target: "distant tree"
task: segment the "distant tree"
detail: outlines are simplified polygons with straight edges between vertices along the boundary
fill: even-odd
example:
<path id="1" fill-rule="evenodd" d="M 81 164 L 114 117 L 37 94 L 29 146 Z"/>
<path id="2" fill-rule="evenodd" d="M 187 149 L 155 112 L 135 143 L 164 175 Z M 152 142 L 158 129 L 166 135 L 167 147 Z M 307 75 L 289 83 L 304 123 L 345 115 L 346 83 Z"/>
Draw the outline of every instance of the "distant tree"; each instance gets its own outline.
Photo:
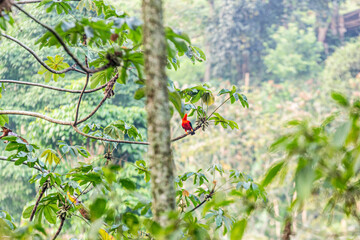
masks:
<path id="1" fill-rule="evenodd" d="M 267 1 L 258 0 L 254 1 L 246 0 L 237 1 L 233 0 L 227 0 L 221 3 L 210 27 L 209 31 L 211 34 L 209 39 L 211 43 L 211 52 L 212 76 L 231 80 L 234 83 L 243 81 L 246 73 L 260 74 L 264 70 L 261 58 L 264 53 L 264 42 L 269 40 L 268 31 L 270 27 L 282 24 L 282 19 L 285 12 L 285 6 L 282 1 L 273 0 Z"/>

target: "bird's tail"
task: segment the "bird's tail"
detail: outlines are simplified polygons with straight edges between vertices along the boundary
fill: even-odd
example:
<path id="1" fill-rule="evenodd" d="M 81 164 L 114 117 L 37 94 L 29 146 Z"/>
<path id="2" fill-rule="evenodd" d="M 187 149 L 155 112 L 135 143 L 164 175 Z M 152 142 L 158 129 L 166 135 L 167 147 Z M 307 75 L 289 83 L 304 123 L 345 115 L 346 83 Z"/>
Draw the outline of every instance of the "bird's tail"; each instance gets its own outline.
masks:
<path id="1" fill-rule="evenodd" d="M 195 135 L 195 132 L 192 128 L 190 132 L 191 135 Z"/>

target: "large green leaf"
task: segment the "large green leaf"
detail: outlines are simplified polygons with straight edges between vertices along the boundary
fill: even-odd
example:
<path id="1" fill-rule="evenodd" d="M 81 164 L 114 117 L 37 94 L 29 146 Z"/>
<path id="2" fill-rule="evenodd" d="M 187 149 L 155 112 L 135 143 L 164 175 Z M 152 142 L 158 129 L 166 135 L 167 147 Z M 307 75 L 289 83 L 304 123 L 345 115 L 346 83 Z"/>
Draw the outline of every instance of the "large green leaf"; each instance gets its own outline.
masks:
<path id="1" fill-rule="evenodd" d="M 273 181 L 273 180 L 282 168 L 283 167 L 285 162 L 283 161 L 281 161 L 275 164 L 270 168 L 265 176 L 265 177 L 262 183 L 262 186 L 265 187 Z"/>
<path id="2" fill-rule="evenodd" d="M 247 225 L 247 220 L 245 219 L 243 219 L 239 221 L 235 222 L 231 231 L 230 238 L 230 240 L 240 240 L 242 239 Z"/>

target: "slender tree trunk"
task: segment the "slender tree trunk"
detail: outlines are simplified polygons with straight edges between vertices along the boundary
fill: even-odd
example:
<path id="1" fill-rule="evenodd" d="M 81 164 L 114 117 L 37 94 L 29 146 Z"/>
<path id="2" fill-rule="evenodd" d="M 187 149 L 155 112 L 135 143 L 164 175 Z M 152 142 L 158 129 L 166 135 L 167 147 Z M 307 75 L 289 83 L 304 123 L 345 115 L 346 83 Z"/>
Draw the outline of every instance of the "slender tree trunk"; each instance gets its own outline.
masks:
<path id="1" fill-rule="evenodd" d="M 162 10 L 162 0 L 143 0 L 142 5 L 144 25 L 144 44 L 145 66 L 147 99 L 146 108 L 148 116 L 148 137 L 150 144 L 148 154 L 150 161 L 152 192 L 153 201 L 152 202 L 152 208 L 154 219 L 164 226 L 168 223 L 166 213 L 175 209 L 174 168 L 170 145 L 170 116 L 167 83 L 167 79 L 165 71 L 166 63 L 166 49 Z"/>

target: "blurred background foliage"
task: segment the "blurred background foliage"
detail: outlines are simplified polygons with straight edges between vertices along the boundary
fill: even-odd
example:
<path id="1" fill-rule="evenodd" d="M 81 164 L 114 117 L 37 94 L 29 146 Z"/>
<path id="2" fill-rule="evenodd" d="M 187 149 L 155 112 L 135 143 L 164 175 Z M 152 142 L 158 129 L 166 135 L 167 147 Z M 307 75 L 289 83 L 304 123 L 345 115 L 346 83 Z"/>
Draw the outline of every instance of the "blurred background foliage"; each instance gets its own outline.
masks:
<path id="1" fill-rule="evenodd" d="M 203 64 L 184 61 L 178 71 L 168 71 L 168 75 L 177 87 L 188 87 L 196 83 L 208 82 L 212 89 L 229 88 L 234 84 L 241 88 L 248 96 L 250 109 L 239 111 L 239 105 L 230 105 L 220 111 L 230 119 L 237 122 L 240 128 L 236 131 L 211 127 L 204 132 L 198 131 L 194 137 L 189 137 L 173 144 L 176 172 L 181 173 L 209 168 L 212 164 L 220 164 L 225 170 L 236 169 L 247 172 L 256 179 L 264 178 L 266 170 L 279 164 L 278 175 L 267 188 L 269 203 L 250 217 L 244 239 L 280 239 L 285 223 L 291 219 L 295 239 L 357 239 L 359 226 L 360 197 L 358 150 L 359 146 L 358 105 L 357 100 L 360 96 L 360 39 L 355 32 L 341 34 L 341 30 L 336 21 L 340 15 L 360 9 L 360 0 L 331 0 L 315 1 L 305 0 L 166 0 L 164 6 L 166 24 L 189 34 L 194 46 L 204 49 L 208 60 Z M 65 120 L 72 115 L 76 94 L 57 93 L 34 87 L 6 84 L 0 102 L 1 108 L 34 111 Z M 43 148 L 51 147 L 59 150 L 57 142 L 61 140 L 73 145 L 86 145 L 91 153 L 102 155 L 115 146 L 101 144 L 87 140 L 68 128 L 32 118 L 16 116 L 10 118 L 10 128 Z M 108 101 L 92 120 L 94 124 L 106 125 L 120 119 L 136 126 L 142 135 L 146 137 L 146 127 L 144 102 L 134 100 L 133 96 L 136 90 L 133 77 L 126 85 L 117 84 L 115 97 Z M 117 145 L 114 154 L 115 163 L 124 166 L 118 178 L 130 178 L 137 183 L 137 195 L 133 195 L 116 186 L 110 198 L 119 203 L 111 207 L 123 213 L 134 207 L 135 199 L 142 199 L 145 206 L 150 200 L 148 185 L 142 177 L 136 176 L 136 169 L 131 164 L 144 157 L 147 148 L 129 145 Z M 26 168 L 14 167 L 11 163 L 0 162 L 0 183 L 7 183 L 0 188 L 0 208 L 9 212 L 14 216 L 20 216 L 26 202 L 35 196 L 35 189 L 28 181 L 33 171 Z M 40 66 L 27 52 L 13 42 L 0 38 L 0 79 L 42 82 L 42 76 L 37 74 Z M 62 49 L 35 49 L 34 42 L 43 30 L 26 18 L 20 16 L 16 26 L 22 30 L 10 30 L 9 34 L 22 40 L 44 58 L 61 54 Z M 83 80 L 75 72 L 51 84 L 56 86 L 80 90 Z M 112 4 L 134 16 L 140 16 L 141 1 L 112 0 Z M 84 115 L 94 108 L 104 94 L 98 92 L 85 95 L 83 106 Z M 180 128 L 180 119 L 175 113 L 172 122 L 172 135 L 176 136 L 184 131 Z M 65 225 L 75 235 L 83 232 L 75 219 Z M 68 158 L 64 167 L 77 165 L 79 158 Z M 39 17 L 44 12 L 40 9 L 27 6 L 28 10 Z M 42 19 L 52 25 L 58 21 L 59 15 Z M 278 144 L 278 152 L 268 148 L 278 139 L 286 139 Z M 105 163 L 104 157 L 93 157 L 85 161 Z M 88 198 L 93 199 L 101 195 L 101 191 L 93 191 Z M 236 215 L 241 207 L 240 203 L 233 208 L 232 217 Z M 342 93 L 338 95 L 331 96 L 332 89 Z M 222 239 L 221 234 L 215 235 L 214 239 Z M 0 149 L 4 149 L 4 144 L 0 142 Z"/>

